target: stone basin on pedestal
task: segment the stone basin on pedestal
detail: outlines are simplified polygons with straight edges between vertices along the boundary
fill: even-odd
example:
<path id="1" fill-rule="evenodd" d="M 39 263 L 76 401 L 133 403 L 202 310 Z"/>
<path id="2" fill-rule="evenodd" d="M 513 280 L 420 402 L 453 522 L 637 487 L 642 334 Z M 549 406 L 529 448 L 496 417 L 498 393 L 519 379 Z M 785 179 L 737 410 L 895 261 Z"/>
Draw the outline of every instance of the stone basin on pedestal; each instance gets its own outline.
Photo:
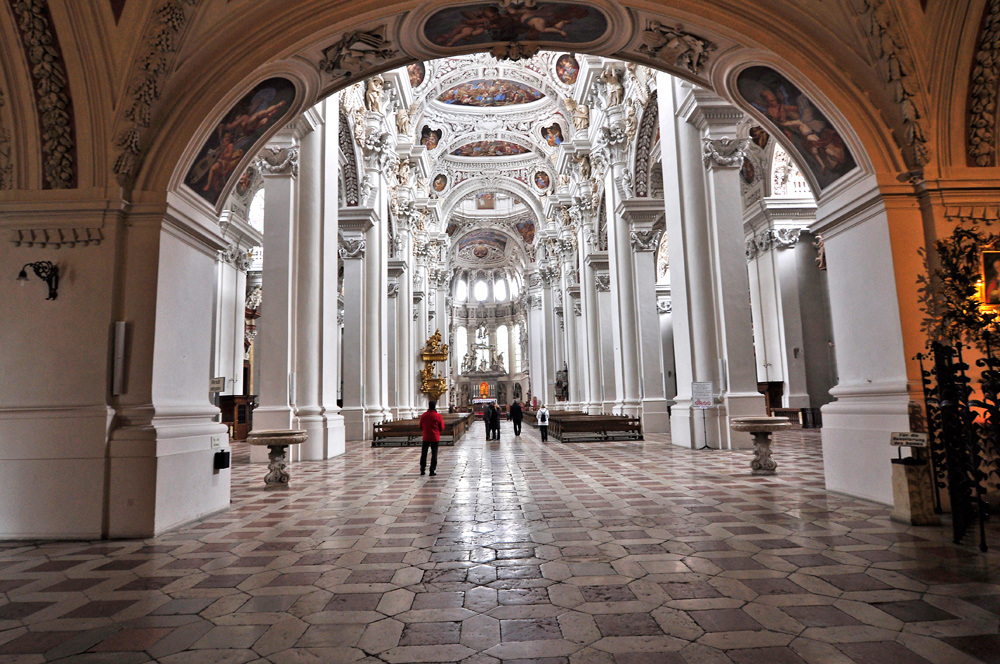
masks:
<path id="1" fill-rule="evenodd" d="M 264 479 L 266 488 L 271 489 L 279 489 L 288 488 L 290 476 L 287 470 L 287 451 L 289 446 L 304 443 L 309 436 L 305 430 L 261 430 L 248 433 L 247 443 L 254 446 L 267 446 L 269 450 L 268 458 L 269 458 L 268 472 Z"/>
<path id="2" fill-rule="evenodd" d="M 771 433 L 789 429 L 791 424 L 788 418 L 780 417 L 756 416 L 731 418 L 730 422 L 731 428 L 735 431 L 752 433 L 754 440 L 754 457 L 750 464 L 752 475 L 774 475 L 776 471 L 776 465 L 771 456 Z"/>

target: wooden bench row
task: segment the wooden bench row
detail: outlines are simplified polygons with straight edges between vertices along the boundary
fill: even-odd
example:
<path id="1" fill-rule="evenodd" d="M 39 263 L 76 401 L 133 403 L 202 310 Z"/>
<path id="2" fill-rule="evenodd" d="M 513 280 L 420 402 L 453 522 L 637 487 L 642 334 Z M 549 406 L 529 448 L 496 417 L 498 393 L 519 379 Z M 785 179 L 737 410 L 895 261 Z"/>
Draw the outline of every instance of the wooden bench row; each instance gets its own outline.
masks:
<path id="1" fill-rule="evenodd" d="M 574 442 L 594 442 L 624 440 L 643 440 L 641 421 L 638 417 L 599 415 L 590 415 L 577 412 L 563 411 L 550 411 L 548 434 L 563 443 Z M 535 412 L 525 413 L 525 420 L 537 427 Z"/>
<path id="2" fill-rule="evenodd" d="M 388 420 L 375 424 L 373 434 L 372 447 L 413 446 L 420 446 L 422 442 L 422 432 L 419 426 L 419 419 L 408 419 L 406 420 Z M 472 413 L 454 414 L 442 413 L 444 424 L 440 445 L 451 446 L 464 435 L 473 421 Z"/>

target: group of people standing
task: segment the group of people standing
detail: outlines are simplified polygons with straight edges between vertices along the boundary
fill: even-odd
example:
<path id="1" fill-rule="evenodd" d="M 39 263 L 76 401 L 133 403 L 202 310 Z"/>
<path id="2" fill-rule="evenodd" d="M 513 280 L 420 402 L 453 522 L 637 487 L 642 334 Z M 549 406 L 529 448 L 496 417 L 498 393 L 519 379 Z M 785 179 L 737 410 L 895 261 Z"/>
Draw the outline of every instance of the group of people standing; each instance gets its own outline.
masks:
<path id="1" fill-rule="evenodd" d="M 423 442 L 420 459 L 420 474 L 424 476 L 427 466 L 428 451 L 431 452 L 429 475 L 436 476 L 437 459 L 440 436 L 444 429 L 443 417 L 436 411 L 436 402 L 430 401 L 428 405 L 428 410 L 420 417 L 419 424 L 422 431 Z M 487 441 L 500 439 L 500 411 L 496 404 L 489 404 L 483 411 L 483 418 L 485 425 Z M 513 422 L 515 437 L 520 437 L 523 418 L 523 410 L 519 402 L 514 401 L 508 414 L 508 419 Z M 536 413 L 536 421 L 542 441 L 547 441 L 547 433 L 549 421 L 549 412 L 544 404 Z"/>

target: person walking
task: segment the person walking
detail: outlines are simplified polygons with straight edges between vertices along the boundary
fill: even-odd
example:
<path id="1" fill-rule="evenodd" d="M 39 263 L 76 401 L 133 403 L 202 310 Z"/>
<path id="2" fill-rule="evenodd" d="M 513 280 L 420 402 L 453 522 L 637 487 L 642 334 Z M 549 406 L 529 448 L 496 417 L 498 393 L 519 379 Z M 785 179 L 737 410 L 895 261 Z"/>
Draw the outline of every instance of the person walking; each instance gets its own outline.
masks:
<path id="1" fill-rule="evenodd" d="M 549 412 L 546 406 L 543 404 L 536 414 L 536 419 L 542 442 L 546 442 L 548 438 Z"/>
<path id="2" fill-rule="evenodd" d="M 491 423 L 493 430 L 494 440 L 500 441 L 500 411 L 498 407 L 494 404 L 491 416 Z"/>
<path id="3" fill-rule="evenodd" d="M 515 400 L 510 409 L 509 418 L 513 423 L 513 428 L 515 437 L 520 437 L 522 420 L 523 420 L 523 412 L 519 403 Z"/>
<path id="4" fill-rule="evenodd" d="M 486 440 L 489 441 L 492 439 L 492 421 L 491 417 L 492 413 L 492 404 L 487 404 L 483 410 L 483 419 L 486 435 Z"/>
<path id="5" fill-rule="evenodd" d="M 422 433 L 422 447 L 420 459 L 420 475 L 424 475 L 426 469 L 428 449 L 431 449 L 430 476 L 435 476 L 437 464 L 440 436 L 444 429 L 443 417 L 436 410 L 436 401 L 429 401 L 428 410 L 421 415 L 419 423 Z"/>

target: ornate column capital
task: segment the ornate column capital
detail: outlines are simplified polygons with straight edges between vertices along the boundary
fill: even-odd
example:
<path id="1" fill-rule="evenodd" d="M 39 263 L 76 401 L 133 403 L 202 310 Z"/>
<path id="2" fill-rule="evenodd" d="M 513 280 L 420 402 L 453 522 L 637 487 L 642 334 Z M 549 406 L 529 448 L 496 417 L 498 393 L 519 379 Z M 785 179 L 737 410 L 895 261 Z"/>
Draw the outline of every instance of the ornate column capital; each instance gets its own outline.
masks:
<path id="1" fill-rule="evenodd" d="M 273 145 L 264 149 L 257 161 L 257 165 L 263 176 L 271 176 L 286 175 L 297 178 L 299 169 L 299 152 L 297 147 L 280 148 Z"/>
<path id="2" fill-rule="evenodd" d="M 610 277 L 610 273 L 599 273 L 595 275 L 595 284 L 597 292 L 610 292 L 611 288 Z"/>
<path id="3" fill-rule="evenodd" d="M 731 168 L 740 168 L 748 150 L 749 139 L 739 139 L 724 137 L 719 139 L 703 138 L 703 160 L 706 168 L 716 167 Z"/>
<path id="4" fill-rule="evenodd" d="M 355 259 L 364 259 L 366 251 L 366 239 L 345 239 L 341 240 L 339 251 L 339 255 L 342 260 Z"/>
<path id="5" fill-rule="evenodd" d="M 654 252 L 658 248 L 660 237 L 663 231 L 657 230 L 634 230 L 630 232 L 630 241 L 633 252 Z"/>
<path id="6" fill-rule="evenodd" d="M 672 301 L 668 299 L 664 299 L 660 300 L 657 300 L 657 312 L 660 314 L 668 314 L 672 313 Z"/>

